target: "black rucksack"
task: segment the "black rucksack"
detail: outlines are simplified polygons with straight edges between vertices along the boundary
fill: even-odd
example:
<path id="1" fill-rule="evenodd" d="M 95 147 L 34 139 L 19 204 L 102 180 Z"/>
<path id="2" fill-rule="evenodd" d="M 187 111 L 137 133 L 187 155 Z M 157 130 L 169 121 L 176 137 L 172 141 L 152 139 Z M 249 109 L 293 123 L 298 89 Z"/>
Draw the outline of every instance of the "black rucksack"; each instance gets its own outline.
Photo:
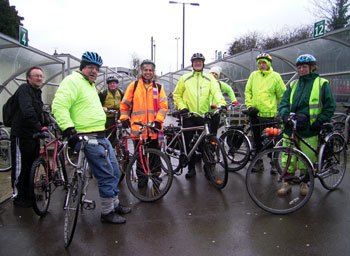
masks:
<path id="1" fill-rule="evenodd" d="M 2 110 L 3 116 L 3 124 L 7 127 L 11 127 L 12 121 L 15 115 L 18 110 L 18 105 L 16 101 L 17 91 L 16 92 L 16 93 L 10 97 L 7 101 L 3 106 Z"/>

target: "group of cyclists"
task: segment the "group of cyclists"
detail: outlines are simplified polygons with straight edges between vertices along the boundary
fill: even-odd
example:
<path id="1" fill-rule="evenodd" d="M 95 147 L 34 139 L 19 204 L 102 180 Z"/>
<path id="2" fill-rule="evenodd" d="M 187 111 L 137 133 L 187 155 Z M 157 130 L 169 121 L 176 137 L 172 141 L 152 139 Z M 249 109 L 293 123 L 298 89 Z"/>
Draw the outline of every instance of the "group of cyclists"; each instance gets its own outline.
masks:
<path id="1" fill-rule="evenodd" d="M 83 53 L 79 70 L 64 78 L 57 90 L 52 105 L 52 112 L 64 136 L 71 138 L 70 142 L 71 146 L 78 148 L 80 143 L 74 140 L 77 134 L 87 134 L 91 136 L 95 136 L 99 143 L 95 145 L 88 145 L 85 149 L 85 154 L 93 174 L 97 181 L 101 206 L 101 222 L 117 224 L 125 223 L 126 219 L 122 215 L 130 213 L 132 209 L 119 203 L 118 196 L 120 192 L 117 187 L 120 175 L 120 169 L 111 143 L 106 137 L 105 129 L 119 119 L 123 127 L 131 129 L 131 134 L 139 134 L 139 126 L 134 122 L 151 123 L 158 129 L 163 129 L 163 125 L 168 109 L 167 96 L 163 86 L 155 80 L 155 63 L 146 59 L 140 64 L 141 74 L 137 80 L 130 83 L 124 94 L 118 87 L 119 80 L 114 76 L 107 78 L 108 88 L 98 93 L 95 87 L 95 83 L 100 68 L 103 62 L 101 57 L 96 52 L 88 52 Z M 262 147 L 261 131 L 257 128 L 260 122 L 275 116 L 279 113 L 283 121 L 284 127 L 284 136 L 288 136 L 290 132 L 289 114 L 293 111 L 297 115 L 300 134 L 313 145 L 317 146 L 317 137 L 323 123 L 330 120 L 335 110 L 335 102 L 328 81 L 320 78 L 317 72 L 316 58 L 306 53 L 297 58 L 296 63 L 299 78 L 286 86 L 281 77 L 272 67 L 272 57 L 266 53 L 261 53 L 256 57 L 258 70 L 251 73 L 247 82 L 245 92 L 245 104 L 253 126 L 254 144 L 257 154 Z M 202 53 L 196 53 L 191 57 L 192 71 L 182 76 L 179 80 L 173 92 L 173 98 L 176 107 L 182 115 L 191 112 L 205 114 L 215 106 L 225 110 L 227 105 L 222 92 L 227 92 L 233 105 L 239 105 L 231 87 L 220 80 L 221 68 L 217 66 L 212 68 L 209 73 L 204 72 L 205 58 Z M 19 156 L 21 144 L 17 143 L 18 147 L 13 150 L 13 161 L 17 161 L 17 171 L 13 171 L 13 179 L 12 184 L 15 190 L 14 199 L 19 195 L 26 199 L 28 204 L 29 197 L 25 197 L 26 191 L 23 184 L 18 194 L 18 177 L 22 177 L 22 185 L 24 182 L 26 170 L 19 171 L 21 158 Z M 33 94 L 39 90 L 42 83 L 42 72 L 40 68 L 36 68 L 29 73 L 27 85 L 33 90 Z M 148 143 L 148 147 L 160 149 L 157 130 L 146 129 L 142 132 L 142 136 Z M 191 116 L 183 120 L 183 127 L 190 127 L 203 125 L 203 120 L 195 116 Z M 37 132 L 43 129 L 39 119 L 40 111 L 36 108 L 32 110 L 36 117 L 35 122 L 29 133 Z M 188 164 L 188 171 L 185 176 L 188 180 L 196 175 L 195 164 L 196 158 L 192 157 Z M 278 191 L 278 196 L 283 196 L 290 192 L 291 188 L 289 178 L 285 177 L 283 185 Z M 216 133 L 218 128 L 220 115 L 213 117 L 212 124 L 210 128 L 212 133 Z M 186 147 L 190 151 L 190 142 L 193 136 L 193 131 L 189 131 L 184 134 Z M 256 172 L 263 171 L 264 167 L 262 162 L 253 167 Z M 300 185 L 301 189 L 300 193 L 304 195 L 308 188 L 306 182 Z M 139 179 L 138 184 L 139 188 L 144 187 L 148 180 Z M 310 159 L 316 159 L 315 153 L 304 150 Z M 39 107 L 41 103 L 41 92 L 35 94 Z M 21 135 L 13 133 L 12 140 L 16 141 Z M 36 79 L 36 88 L 31 85 L 31 79 Z M 21 122 L 28 120 L 29 115 L 21 117 Z M 271 173 L 275 169 L 271 160 Z M 104 155 L 106 146 L 108 150 L 108 156 Z M 117 110 L 111 114 L 110 109 Z M 291 174 L 296 170 L 290 169 Z M 22 155 L 26 153 L 22 148 Z M 28 158 L 26 165 L 30 164 Z M 37 141 L 32 145 L 38 145 Z"/>

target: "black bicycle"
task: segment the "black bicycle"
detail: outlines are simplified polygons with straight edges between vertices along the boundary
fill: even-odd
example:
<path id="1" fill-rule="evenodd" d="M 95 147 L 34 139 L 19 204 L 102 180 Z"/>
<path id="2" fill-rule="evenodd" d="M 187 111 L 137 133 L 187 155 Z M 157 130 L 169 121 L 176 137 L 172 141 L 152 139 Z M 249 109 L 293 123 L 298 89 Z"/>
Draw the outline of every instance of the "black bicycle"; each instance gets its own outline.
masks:
<path id="1" fill-rule="evenodd" d="M 174 173 L 177 175 L 181 175 L 183 168 L 187 166 L 190 159 L 195 156 L 195 152 L 198 151 L 202 154 L 204 174 L 217 189 L 221 189 L 226 186 L 228 178 L 227 161 L 223 147 L 219 140 L 215 134 L 210 133 L 209 129 L 212 116 L 223 111 L 219 108 L 214 112 L 209 112 L 203 115 L 195 112 L 191 112 L 181 116 L 180 112 L 176 112 L 172 113 L 172 116 L 176 117 L 180 126 L 171 125 L 164 128 L 164 133 L 165 141 L 164 152 L 170 157 L 172 164 Z M 183 118 L 194 116 L 202 118 L 204 122 L 203 126 L 190 127 L 186 128 L 182 128 Z M 191 142 L 192 146 L 191 150 L 188 153 L 185 145 L 184 131 L 196 131 L 201 134 L 195 134 Z"/>

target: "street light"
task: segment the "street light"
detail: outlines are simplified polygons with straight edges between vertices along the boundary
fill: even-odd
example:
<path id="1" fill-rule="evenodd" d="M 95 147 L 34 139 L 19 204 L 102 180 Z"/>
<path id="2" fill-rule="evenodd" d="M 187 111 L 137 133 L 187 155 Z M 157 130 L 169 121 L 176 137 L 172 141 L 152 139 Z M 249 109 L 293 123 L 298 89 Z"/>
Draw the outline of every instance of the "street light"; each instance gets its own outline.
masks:
<path id="1" fill-rule="evenodd" d="M 181 37 L 176 37 L 175 39 L 177 43 L 177 65 L 176 70 L 178 70 L 178 41 L 180 38 Z"/>
<path id="2" fill-rule="evenodd" d="M 184 55 L 185 49 L 185 6 L 186 4 L 194 6 L 199 6 L 199 3 L 188 3 L 172 1 L 169 1 L 170 4 L 182 4 L 183 6 L 183 38 L 182 36 L 183 40 L 183 44 L 182 59 L 182 69 L 184 69 L 184 59 L 185 53 Z"/>

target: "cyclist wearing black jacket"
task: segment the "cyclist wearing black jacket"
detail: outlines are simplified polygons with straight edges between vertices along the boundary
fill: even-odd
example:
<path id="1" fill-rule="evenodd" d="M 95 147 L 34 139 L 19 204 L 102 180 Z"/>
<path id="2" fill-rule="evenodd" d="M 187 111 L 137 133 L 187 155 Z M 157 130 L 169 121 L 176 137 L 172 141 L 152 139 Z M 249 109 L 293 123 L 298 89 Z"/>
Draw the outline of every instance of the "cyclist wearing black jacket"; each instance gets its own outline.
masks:
<path id="1" fill-rule="evenodd" d="M 22 207 L 30 207 L 32 203 L 29 190 L 29 185 L 30 171 L 34 160 L 39 156 L 40 144 L 40 139 L 33 139 L 33 134 L 40 132 L 42 128 L 42 112 L 43 104 L 41 96 L 42 92 L 41 87 L 43 83 L 43 73 L 41 67 L 32 67 L 27 71 L 26 76 L 27 83 L 22 84 L 16 91 L 15 102 L 18 107 L 11 124 L 11 141 L 12 169 L 11 178 L 13 190 L 14 205 Z"/>

